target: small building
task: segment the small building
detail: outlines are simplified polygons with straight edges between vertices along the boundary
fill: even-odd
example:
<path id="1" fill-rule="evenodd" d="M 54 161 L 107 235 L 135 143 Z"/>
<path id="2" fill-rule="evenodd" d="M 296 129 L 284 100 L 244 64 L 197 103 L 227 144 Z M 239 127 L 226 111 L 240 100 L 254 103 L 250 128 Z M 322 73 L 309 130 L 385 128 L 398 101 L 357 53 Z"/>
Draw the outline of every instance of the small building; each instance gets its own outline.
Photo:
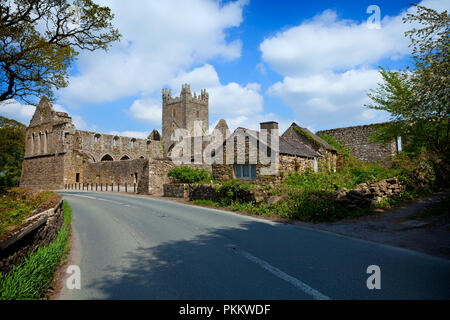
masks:
<path id="1" fill-rule="evenodd" d="M 317 147 L 312 141 L 304 141 L 303 135 L 298 133 L 296 128 L 300 128 L 294 123 L 282 136 L 278 136 L 278 122 L 271 121 L 260 123 L 260 131 L 251 130 L 246 128 L 238 128 L 231 134 L 225 135 L 222 145 L 214 150 L 215 155 L 223 159 L 212 164 L 212 174 L 214 180 L 225 181 L 231 179 L 251 180 L 263 183 L 280 181 L 291 172 L 319 171 L 319 163 L 327 163 L 330 167 L 335 168 L 336 162 L 336 150 L 314 134 L 308 131 L 314 141 L 317 141 Z M 222 132 L 228 132 L 225 120 L 220 120 L 216 128 Z"/>

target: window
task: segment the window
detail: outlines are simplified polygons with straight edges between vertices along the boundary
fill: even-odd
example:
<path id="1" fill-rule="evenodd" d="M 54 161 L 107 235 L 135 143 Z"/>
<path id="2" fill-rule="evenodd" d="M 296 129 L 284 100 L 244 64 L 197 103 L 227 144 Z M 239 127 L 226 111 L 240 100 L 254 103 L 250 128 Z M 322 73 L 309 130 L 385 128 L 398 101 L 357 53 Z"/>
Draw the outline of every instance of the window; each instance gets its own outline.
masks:
<path id="1" fill-rule="evenodd" d="M 76 183 L 79 183 L 80 181 L 80 173 L 76 173 Z"/>
<path id="2" fill-rule="evenodd" d="M 98 143 L 100 136 L 101 135 L 97 134 L 94 136 L 94 142 L 97 143 Z"/>
<path id="3" fill-rule="evenodd" d="M 256 164 L 239 164 L 235 165 L 235 177 L 241 179 L 256 179 Z"/>
<path id="4" fill-rule="evenodd" d="M 131 138 L 131 144 L 130 142 L 131 145 L 132 150 L 134 148 L 134 144 L 136 141 L 137 140 L 133 138 L 132 140 Z"/>
<path id="5" fill-rule="evenodd" d="M 120 138 L 116 136 L 116 137 L 113 138 L 113 146 L 116 147 L 117 145 L 117 143 L 119 139 Z"/>

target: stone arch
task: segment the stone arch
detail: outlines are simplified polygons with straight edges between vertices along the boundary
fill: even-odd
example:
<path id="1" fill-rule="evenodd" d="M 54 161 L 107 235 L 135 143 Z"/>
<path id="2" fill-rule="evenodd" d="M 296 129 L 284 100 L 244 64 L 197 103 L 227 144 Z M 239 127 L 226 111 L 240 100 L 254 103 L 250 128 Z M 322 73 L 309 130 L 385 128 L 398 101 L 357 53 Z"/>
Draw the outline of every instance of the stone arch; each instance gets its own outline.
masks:
<path id="1" fill-rule="evenodd" d="M 111 155 L 107 154 L 105 154 L 101 159 L 100 161 L 102 162 L 105 161 L 114 161 L 113 157 Z"/>
<path id="2" fill-rule="evenodd" d="M 118 143 L 120 138 L 118 136 L 114 136 L 113 139 L 113 145 L 114 147 L 118 147 Z"/>
<path id="3" fill-rule="evenodd" d="M 130 160 L 130 157 L 128 155 L 124 155 L 119 159 L 122 160 Z"/>

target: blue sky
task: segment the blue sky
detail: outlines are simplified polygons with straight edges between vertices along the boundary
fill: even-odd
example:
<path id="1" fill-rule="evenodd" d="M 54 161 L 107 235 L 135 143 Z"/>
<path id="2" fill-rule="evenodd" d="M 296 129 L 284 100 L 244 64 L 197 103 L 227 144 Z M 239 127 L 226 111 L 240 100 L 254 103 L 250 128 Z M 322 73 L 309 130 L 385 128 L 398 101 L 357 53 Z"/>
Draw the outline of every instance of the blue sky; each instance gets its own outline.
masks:
<path id="1" fill-rule="evenodd" d="M 220 118 L 225 118 L 231 128 L 242 126 L 257 129 L 260 122 L 274 120 L 279 122 L 281 131 L 294 122 L 315 131 L 330 128 L 379 122 L 389 120 L 388 115 L 365 108 L 363 104 L 368 103 L 367 92 L 379 82 L 378 66 L 394 69 L 404 68 L 410 61 L 409 41 L 402 34 L 411 27 L 403 24 L 401 18 L 410 7 L 410 0 L 382 1 L 231 1 L 197 0 L 181 1 L 106 0 L 97 2 L 110 6 L 116 16 L 115 23 L 123 35 L 122 41 L 113 45 L 108 52 L 82 52 L 71 69 L 69 86 L 57 92 L 56 109 L 69 112 L 78 129 L 140 137 L 145 137 L 154 128 L 161 130 L 161 88 L 171 88 L 174 96 L 179 93 L 182 83 L 190 83 L 194 92 L 206 88 L 210 96 L 210 126 L 214 126 Z M 0 107 L 0 114 L 28 124 L 34 107 L 15 103 Z M 371 4 L 380 7 L 381 21 L 379 29 L 369 28 L 366 23 L 370 15 L 366 11 Z M 423 0 L 421 4 L 441 11 L 450 8 L 450 2 L 443 0 Z"/>

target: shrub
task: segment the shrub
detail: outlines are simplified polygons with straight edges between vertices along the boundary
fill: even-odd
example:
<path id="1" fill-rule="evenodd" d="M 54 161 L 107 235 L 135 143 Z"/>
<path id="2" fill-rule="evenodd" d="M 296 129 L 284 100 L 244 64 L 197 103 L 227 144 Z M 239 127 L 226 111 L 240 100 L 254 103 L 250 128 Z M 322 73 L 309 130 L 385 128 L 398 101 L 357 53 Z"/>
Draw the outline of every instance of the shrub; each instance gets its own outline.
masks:
<path id="1" fill-rule="evenodd" d="M 218 194 L 219 198 L 223 204 L 228 205 L 233 202 L 241 202 L 239 203 L 252 202 L 253 200 L 253 185 L 247 182 L 241 181 L 242 180 L 233 179 L 222 184 L 218 190 Z"/>
<path id="2" fill-rule="evenodd" d="M 175 182 L 180 183 L 193 183 L 210 182 L 210 176 L 207 171 L 203 169 L 199 169 L 186 166 L 182 166 L 170 169 L 167 176 L 173 178 Z"/>

